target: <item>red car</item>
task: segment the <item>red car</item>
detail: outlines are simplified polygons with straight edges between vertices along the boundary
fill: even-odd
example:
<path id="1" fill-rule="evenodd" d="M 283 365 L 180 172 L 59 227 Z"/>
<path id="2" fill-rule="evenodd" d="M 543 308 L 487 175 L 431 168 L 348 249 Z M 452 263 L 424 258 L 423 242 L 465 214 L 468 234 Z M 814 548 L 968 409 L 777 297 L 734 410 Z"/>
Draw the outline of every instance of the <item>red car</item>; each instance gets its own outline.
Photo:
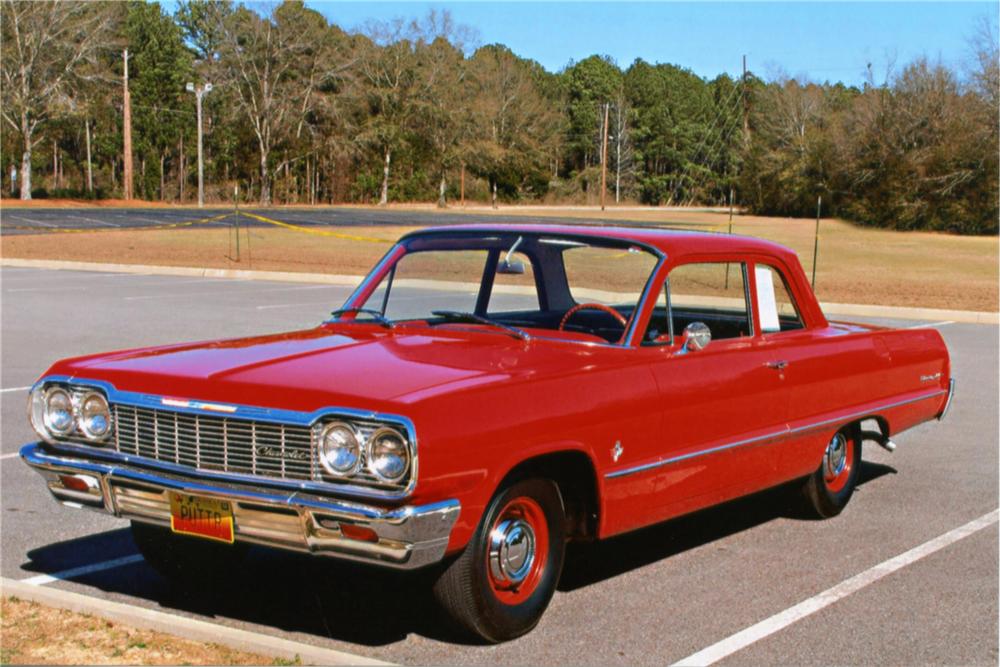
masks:
<path id="1" fill-rule="evenodd" d="M 508 640 L 536 625 L 558 584 L 566 542 L 610 537 L 780 484 L 801 479 L 804 502 L 822 517 L 837 515 L 852 497 L 865 440 L 893 449 L 890 436 L 945 414 L 954 390 L 946 347 L 937 330 L 898 330 L 826 321 L 793 252 L 767 241 L 733 236 L 648 229 L 507 225 L 430 228 L 404 236 L 383 258 L 332 318 L 313 329 L 276 335 L 132 350 L 61 360 L 30 391 L 30 418 L 42 441 L 23 447 L 22 458 L 41 473 L 56 499 L 129 518 L 138 548 L 159 572 L 188 582 L 234 565 L 250 543 L 397 568 L 436 567 L 435 597 L 461 626 L 488 641 Z"/>

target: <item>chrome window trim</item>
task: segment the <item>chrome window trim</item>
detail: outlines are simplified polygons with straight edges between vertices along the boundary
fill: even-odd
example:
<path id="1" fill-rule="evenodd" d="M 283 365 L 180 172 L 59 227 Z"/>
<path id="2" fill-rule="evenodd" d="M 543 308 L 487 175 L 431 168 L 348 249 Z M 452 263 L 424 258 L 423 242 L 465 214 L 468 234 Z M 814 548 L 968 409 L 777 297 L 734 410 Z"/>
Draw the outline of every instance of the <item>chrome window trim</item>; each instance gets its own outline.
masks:
<path id="1" fill-rule="evenodd" d="M 410 479 L 406 487 L 396 490 L 369 488 L 352 483 L 332 482 L 294 481 L 272 477 L 206 470 L 128 454 L 88 445 L 58 440 L 48 444 L 53 448 L 78 454 L 85 454 L 110 461 L 118 461 L 206 479 L 227 480 L 319 493 L 334 493 L 355 497 L 394 500 L 410 496 L 416 487 L 418 474 L 418 445 L 414 424 L 409 418 L 398 415 L 331 406 L 308 412 L 226 403 L 235 411 L 222 413 L 217 410 L 198 408 L 199 404 L 219 406 L 219 402 L 200 402 L 192 399 L 190 406 L 164 405 L 162 401 L 166 396 L 119 390 L 111 383 L 106 381 L 60 375 L 42 377 L 33 385 L 29 395 L 41 386 L 54 383 L 104 390 L 110 404 L 215 417 L 226 417 L 311 428 L 324 418 L 335 417 L 376 421 L 401 427 L 405 431 L 412 456 Z"/>
<path id="2" fill-rule="evenodd" d="M 652 462 L 608 472 L 603 475 L 607 479 L 613 479 L 661 467 L 699 457 L 747 445 L 758 443 L 784 439 L 792 435 L 818 429 L 833 423 L 849 421 L 875 412 L 905 405 L 937 397 L 948 392 L 942 389 L 934 391 L 925 395 L 883 405 L 842 416 L 828 419 L 793 428 L 789 428 L 763 435 L 736 441 Z"/>

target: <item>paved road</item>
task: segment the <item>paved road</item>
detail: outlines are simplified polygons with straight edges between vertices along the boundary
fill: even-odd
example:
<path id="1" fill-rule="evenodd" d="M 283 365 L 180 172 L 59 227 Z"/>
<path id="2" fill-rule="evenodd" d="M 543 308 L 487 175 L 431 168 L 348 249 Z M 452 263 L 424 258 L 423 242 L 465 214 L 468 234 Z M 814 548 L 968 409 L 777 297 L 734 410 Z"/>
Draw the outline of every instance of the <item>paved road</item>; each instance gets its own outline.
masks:
<path id="1" fill-rule="evenodd" d="M 0 438 L 2 576 L 21 579 L 85 568 L 47 585 L 403 663 L 438 664 L 667 664 L 690 655 L 997 508 L 998 491 L 998 329 L 992 326 L 950 324 L 940 327 L 951 349 L 960 388 L 948 419 L 922 426 L 899 437 L 897 453 L 866 449 L 862 484 L 844 515 L 826 522 L 797 517 L 784 492 L 770 492 L 607 542 L 571 550 L 559 592 L 537 630 L 522 639 L 496 647 L 468 646 L 451 637 L 430 603 L 422 579 L 259 550 L 243 571 L 232 573 L 213 590 L 174 589 L 136 557 L 124 521 L 58 506 L 14 453 L 33 436 L 24 418 L 25 387 L 59 357 L 131 346 L 276 331 L 314 325 L 348 293 L 342 287 L 3 268 L 2 278 L 2 424 Z M 993 524 L 885 577 L 726 658 L 719 664 L 997 664 L 998 530 Z M 116 558 L 127 559 L 118 567 L 86 571 Z"/>
<path id="2" fill-rule="evenodd" d="M 138 209 L 96 208 L 77 209 L 7 208 L 0 212 L 0 234 L 7 235 L 47 233 L 60 229 L 106 230 L 110 229 L 145 228 L 181 224 L 213 217 L 230 212 L 229 208 L 183 209 L 164 209 L 142 208 Z M 295 208 L 244 209 L 244 211 L 300 226 L 341 227 L 395 225 L 421 226 L 454 224 L 497 223 L 531 221 L 530 217 L 497 213 L 487 213 L 423 210 L 402 210 L 343 207 Z M 598 224 L 598 220 L 575 217 L 569 208 L 565 217 L 544 217 L 544 222 L 555 223 Z M 231 216 L 221 221 L 212 221 L 189 225 L 195 228 L 231 224 L 235 217 Z M 266 227 L 267 223 L 240 215 L 240 224 Z M 604 224 L 623 224 L 619 221 L 604 221 Z M 687 227 L 691 224 L 676 223 L 678 227 Z"/>

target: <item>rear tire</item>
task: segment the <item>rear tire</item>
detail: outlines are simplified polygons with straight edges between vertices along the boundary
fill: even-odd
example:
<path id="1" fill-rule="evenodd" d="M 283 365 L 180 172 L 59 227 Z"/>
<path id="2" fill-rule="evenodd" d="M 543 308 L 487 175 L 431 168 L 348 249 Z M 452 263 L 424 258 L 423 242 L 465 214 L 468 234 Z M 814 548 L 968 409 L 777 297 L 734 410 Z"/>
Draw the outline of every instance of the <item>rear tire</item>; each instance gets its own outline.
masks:
<path id="1" fill-rule="evenodd" d="M 133 521 L 131 527 L 133 540 L 146 561 L 160 574 L 171 581 L 191 585 L 199 585 L 221 581 L 220 575 L 231 573 L 245 558 L 248 547 L 244 544 L 228 544 L 174 534 L 169 528 Z"/>
<path id="2" fill-rule="evenodd" d="M 842 429 L 836 433 L 828 444 L 819 467 L 806 481 L 803 490 L 808 506 L 821 518 L 830 518 L 839 514 L 850 500 L 855 489 L 861 464 L 862 442 L 858 429 L 852 426 Z"/>
<path id="3" fill-rule="evenodd" d="M 557 485 L 550 480 L 536 478 L 513 483 L 500 490 L 489 504 L 475 533 L 463 553 L 450 563 L 435 583 L 433 590 L 436 600 L 460 628 L 490 643 L 506 641 L 525 634 L 535 627 L 552 598 L 561 573 L 565 553 L 566 523 L 563 502 Z"/>

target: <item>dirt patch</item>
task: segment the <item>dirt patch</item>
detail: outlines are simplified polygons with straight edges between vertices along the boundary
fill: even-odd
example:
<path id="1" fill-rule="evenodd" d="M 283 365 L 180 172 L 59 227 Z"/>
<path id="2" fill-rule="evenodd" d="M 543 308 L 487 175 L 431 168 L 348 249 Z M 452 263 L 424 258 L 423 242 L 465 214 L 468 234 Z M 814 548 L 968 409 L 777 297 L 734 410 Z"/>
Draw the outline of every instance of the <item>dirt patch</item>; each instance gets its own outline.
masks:
<path id="1" fill-rule="evenodd" d="M 998 311 L 998 239 L 994 237 L 965 237 L 923 232 L 900 232 L 862 228 L 837 220 L 822 220 L 816 274 L 816 294 L 821 300 L 830 302 L 990 311 Z M 223 268 L 364 275 L 398 236 L 413 228 L 402 226 L 351 227 L 341 232 L 378 240 L 362 241 L 310 234 L 281 228 L 251 228 L 242 232 L 238 262 L 233 232 L 226 226 L 212 229 L 143 230 L 5 236 L 0 239 L 0 249 L 4 257 Z M 558 208 L 518 212 L 516 208 L 504 208 L 497 213 L 525 215 L 527 221 L 555 216 L 652 223 L 690 229 L 729 232 L 729 221 L 726 213 L 649 210 L 569 211 Z M 812 273 L 815 220 L 735 216 L 732 232 L 776 241 L 796 250 L 808 276 Z M 461 210 L 451 209 L 446 215 L 461 216 Z"/>
<path id="2" fill-rule="evenodd" d="M 99 664 L 150 665 L 184 664 L 201 665 L 276 665 L 297 664 L 283 660 L 235 650 L 219 645 L 196 642 L 157 632 L 137 629 L 95 617 L 53 608 L 11 597 L 5 597 L 0 604 L 2 620 L 2 639 L 0 643 L 0 664 Z"/>

